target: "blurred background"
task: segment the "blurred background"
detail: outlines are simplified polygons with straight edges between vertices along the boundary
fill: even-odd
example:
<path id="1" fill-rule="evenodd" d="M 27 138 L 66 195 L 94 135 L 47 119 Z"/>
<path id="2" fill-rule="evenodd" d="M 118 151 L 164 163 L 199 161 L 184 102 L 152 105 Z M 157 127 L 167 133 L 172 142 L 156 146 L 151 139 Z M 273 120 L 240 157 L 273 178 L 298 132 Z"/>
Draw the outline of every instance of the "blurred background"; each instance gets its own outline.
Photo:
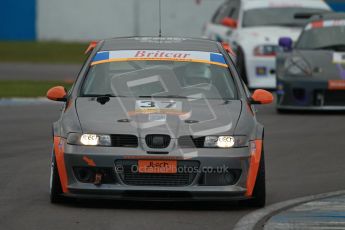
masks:
<path id="1" fill-rule="evenodd" d="M 44 96 L 47 88 L 58 83 L 69 87 L 73 81 L 85 57 L 84 52 L 88 43 L 93 40 L 123 36 L 158 36 L 159 14 L 158 0 L 100 0 L 96 1 L 90 0 L 2 0 L 0 19 L 0 97 L 31 97 Z M 165 36 L 201 37 L 206 23 L 210 20 L 224 0 L 162 0 L 162 31 Z M 334 10 L 345 11 L 345 3 L 341 0 L 327 0 Z"/>
<path id="2" fill-rule="evenodd" d="M 84 52 L 90 41 L 100 39 L 123 36 L 158 36 L 159 16 L 158 0 L 147 0 L 143 1 L 137 0 L 101 0 L 97 1 L 89 0 L 58 0 L 2 0 L 0 19 L 0 98 L 25 97 L 42 97 L 50 86 L 58 84 L 69 88 L 75 77 L 85 57 Z M 224 0 L 162 0 L 162 18 L 163 36 L 177 36 L 198 37 L 202 35 L 203 24 L 209 20 L 216 9 Z"/>
<path id="3" fill-rule="evenodd" d="M 158 0 L 147 0 L 143 1 L 137 0 L 100 0 L 96 1 L 90 0 L 61 0 L 57 1 L 53 0 L 1 0 L 2 4 L 0 16 L 0 40 L 9 41 L 13 40 L 20 41 L 87 41 L 95 39 L 99 39 L 122 36 L 153 36 L 157 35 L 158 27 Z M 163 34 L 166 36 L 174 36 L 197 37 L 202 36 L 202 28 L 205 22 L 209 20 L 217 8 L 225 0 L 162 0 L 162 16 Z M 326 0 L 334 10 L 345 11 L 345 2 L 342 0 Z"/>
<path id="4" fill-rule="evenodd" d="M 90 0 L 2 0 L 0 19 L 0 97 L 29 97 L 44 96 L 47 88 L 58 83 L 68 87 L 74 79 L 85 57 L 83 54 L 89 41 L 100 39 L 123 36 L 158 36 L 159 14 L 158 0 L 100 0 L 96 1 Z M 163 36 L 202 37 L 206 23 L 210 20 L 224 0 L 162 0 L 162 28 Z M 345 11 L 345 2 L 341 0 L 326 0 L 335 11 Z"/>
<path id="5" fill-rule="evenodd" d="M 45 41 L 49 40 L 70 41 L 86 41 L 96 39 L 123 36 L 156 36 L 158 31 L 158 14 L 159 10 L 157 0 L 147 0 L 143 1 L 137 0 L 102 0 L 98 1 L 86 0 L 76 0 L 72 1 L 66 0 L 5 0 L 5 5 L 2 9 L 0 20 L 1 29 L 0 36 L 0 40 L 18 40 Z M 176 36 L 199 37 L 202 33 L 202 27 L 205 22 L 209 20 L 216 9 L 224 0 L 162 0 L 162 16 L 163 34 L 166 36 Z"/>

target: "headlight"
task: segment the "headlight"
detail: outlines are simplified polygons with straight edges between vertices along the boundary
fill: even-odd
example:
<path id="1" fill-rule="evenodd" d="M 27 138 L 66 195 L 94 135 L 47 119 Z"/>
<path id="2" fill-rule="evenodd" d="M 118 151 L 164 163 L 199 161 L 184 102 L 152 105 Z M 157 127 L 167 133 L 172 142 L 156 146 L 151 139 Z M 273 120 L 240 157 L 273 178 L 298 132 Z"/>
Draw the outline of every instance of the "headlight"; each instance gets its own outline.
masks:
<path id="1" fill-rule="evenodd" d="M 311 69 L 307 62 L 301 57 L 297 56 L 296 56 L 287 60 L 284 67 L 288 74 L 293 75 L 311 75 L 312 73 Z"/>
<path id="2" fill-rule="evenodd" d="M 111 140 L 110 135 L 106 135 L 90 134 L 83 134 L 75 133 L 71 133 L 68 135 L 67 142 L 69 144 L 76 145 L 95 146 L 111 146 Z"/>
<path id="3" fill-rule="evenodd" d="M 99 136 L 95 134 L 83 134 L 80 139 L 80 142 L 84 145 L 90 145 L 94 146 L 98 145 L 99 141 Z"/>
<path id="4" fill-rule="evenodd" d="M 237 137 L 231 136 L 207 136 L 205 139 L 204 143 L 204 147 L 215 148 L 226 148 L 241 147 L 248 146 L 247 136 L 235 136 Z"/>
<path id="5" fill-rule="evenodd" d="M 254 56 L 261 56 L 265 57 L 276 56 L 277 52 L 281 50 L 281 47 L 280 47 L 276 45 L 260 45 L 255 47 L 253 52 Z"/>

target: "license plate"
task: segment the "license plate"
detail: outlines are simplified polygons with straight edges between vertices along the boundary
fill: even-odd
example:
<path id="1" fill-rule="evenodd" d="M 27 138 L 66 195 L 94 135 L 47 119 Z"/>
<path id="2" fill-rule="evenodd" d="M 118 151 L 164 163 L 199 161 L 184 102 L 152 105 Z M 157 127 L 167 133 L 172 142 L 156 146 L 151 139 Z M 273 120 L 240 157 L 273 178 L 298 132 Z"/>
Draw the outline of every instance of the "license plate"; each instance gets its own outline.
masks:
<path id="1" fill-rule="evenodd" d="M 329 80 L 328 83 L 328 89 L 331 90 L 345 90 L 345 80 Z"/>
<path id="2" fill-rule="evenodd" d="M 165 160 L 139 160 L 138 163 L 138 172 L 141 173 L 160 173 L 164 174 L 175 173 L 177 172 L 177 161 L 171 160 L 163 161 Z"/>
<path id="3" fill-rule="evenodd" d="M 267 68 L 265 67 L 256 67 L 256 75 L 262 77 L 262 76 L 266 76 L 267 74 Z"/>

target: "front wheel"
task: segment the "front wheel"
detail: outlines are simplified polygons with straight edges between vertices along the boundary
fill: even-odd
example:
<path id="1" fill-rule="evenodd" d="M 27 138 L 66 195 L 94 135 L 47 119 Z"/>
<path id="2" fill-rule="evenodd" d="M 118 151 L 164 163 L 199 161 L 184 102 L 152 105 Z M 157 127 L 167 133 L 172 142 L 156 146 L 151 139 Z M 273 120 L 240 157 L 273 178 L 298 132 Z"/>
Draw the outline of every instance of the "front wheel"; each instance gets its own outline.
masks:
<path id="1" fill-rule="evenodd" d="M 55 156 L 54 152 L 52 155 L 50 171 L 50 202 L 53 203 L 60 203 L 63 201 L 62 192 L 63 194 L 60 180 L 57 167 Z"/>
<path id="2" fill-rule="evenodd" d="M 253 207 L 258 207 L 260 208 L 265 206 L 266 200 L 266 193 L 265 174 L 265 166 L 264 151 L 262 151 L 258 173 L 255 185 L 253 192 L 253 198 L 250 198 L 252 199 L 246 201 L 247 205 Z"/>

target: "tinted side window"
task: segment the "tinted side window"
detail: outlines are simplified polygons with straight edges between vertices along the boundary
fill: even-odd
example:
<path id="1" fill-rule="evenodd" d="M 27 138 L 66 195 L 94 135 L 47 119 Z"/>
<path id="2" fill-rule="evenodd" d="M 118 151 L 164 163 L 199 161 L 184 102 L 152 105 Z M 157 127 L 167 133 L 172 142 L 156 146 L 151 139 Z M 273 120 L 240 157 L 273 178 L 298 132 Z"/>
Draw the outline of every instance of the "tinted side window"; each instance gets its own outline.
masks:
<path id="1" fill-rule="evenodd" d="M 236 5 L 233 7 L 233 12 L 231 16 L 230 17 L 234 19 L 238 20 L 239 16 L 239 10 L 240 6 L 238 4 L 234 4 Z"/>
<path id="2" fill-rule="evenodd" d="M 219 14 L 221 10 L 224 5 L 221 5 L 216 11 L 213 16 L 211 21 L 213 22 L 211 23 L 216 23 L 216 19 L 217 19 Z"/>
<path id="3" fill-rule="evenodd" d="M 215 15 L 213 23 L 218 24 L 220 24 L 222 19 L 226 17 L 228 17 L 231 12 L 232 9 L 229 4 L 225 4 L 221 6 L 218 11 L 217 15 Z"/>
<path id="4" fill-rule="evenodd" d="M 230 5 L 230 9 L 227 16 L 229 17 L 237 20 L 239 16 L 239 11 L 241 2 L 239 1 L 232 1 L 228 4 Z"/>

